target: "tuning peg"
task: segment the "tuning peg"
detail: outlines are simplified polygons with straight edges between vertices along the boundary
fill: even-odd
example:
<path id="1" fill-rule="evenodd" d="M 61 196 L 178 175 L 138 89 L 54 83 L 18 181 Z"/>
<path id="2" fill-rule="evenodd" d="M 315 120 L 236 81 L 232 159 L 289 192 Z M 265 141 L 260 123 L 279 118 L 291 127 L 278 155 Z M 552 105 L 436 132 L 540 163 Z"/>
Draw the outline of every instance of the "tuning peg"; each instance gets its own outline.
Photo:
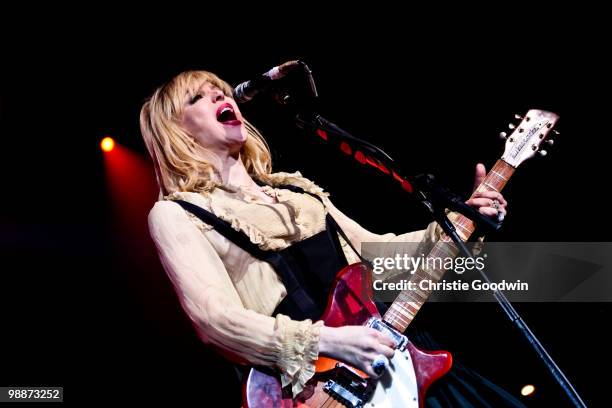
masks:
<path id="1" fill-rule="evenodd" d="M 499 137 L 502 139 L 506 139 L 507 137 L 507 133 L 503 131 L 499 133 Z"/>
<path id="2" fill-rule="evenodd" d="M 516 119 L 521 120 L 524 118 L 518 114 L 515 114 L 514 117 Z"/>
<path id="3" fill-rule="evenodd" d="M 546 143 L 550 146 L 554 145 L 554 140 L 552 139 L 548 139 L 547 141 L 546 139 Z"/>
<path id="4" fill-rule="evenodd" d="M 560 132 L 555 129 L 551 130 L 557 135 L 560 135 Z"/>
<path id="5" fill-rule="evenodd" d="M 513 124 L 511 122 L 508 126 L 508 128 L 512 130 L 516 128 L 517 127 Z"/>
<path id="6" fill-rule="evenodd" d="M 540 150 L 538 153 L 543 157 L 547 155 L 547 151 L 545 150 Z"/>

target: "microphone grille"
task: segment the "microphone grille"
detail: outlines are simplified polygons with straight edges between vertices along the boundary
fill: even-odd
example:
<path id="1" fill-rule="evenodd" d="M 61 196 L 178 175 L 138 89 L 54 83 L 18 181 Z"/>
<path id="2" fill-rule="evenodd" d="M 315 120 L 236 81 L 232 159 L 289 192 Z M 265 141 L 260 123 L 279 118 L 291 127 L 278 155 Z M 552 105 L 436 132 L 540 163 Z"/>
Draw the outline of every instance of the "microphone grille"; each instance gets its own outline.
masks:
<path id="1" fill-rule="evenodd" d="M 300 65 L 300 61 L 296 60 L 292 60 L 294 61 L 289 61 L 275 67 L 269 72 L 269 76 L 272 80 L 276 80 L 281 78 L 287 75 L 291 71 Z"/>

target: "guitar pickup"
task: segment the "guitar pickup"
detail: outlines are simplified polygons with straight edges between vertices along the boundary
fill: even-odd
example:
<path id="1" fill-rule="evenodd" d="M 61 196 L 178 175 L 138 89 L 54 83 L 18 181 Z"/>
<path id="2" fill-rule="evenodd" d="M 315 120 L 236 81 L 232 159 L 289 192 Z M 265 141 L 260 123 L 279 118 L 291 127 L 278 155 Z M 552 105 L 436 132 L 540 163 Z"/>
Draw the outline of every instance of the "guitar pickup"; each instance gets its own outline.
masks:
<path id="1" fill-rule="evenodd" d="M 326 382 L 323 388 L 325 392 L 326 392 L 339 401 L 345 405 L 351 408 L 361 408 L 364 406 L 364 402 L 361 398 L 356 395 L 351 391 L 340 384 L 331 380 Z"/>
<path id="2" fill-rule="evenodd" d="M 352 371 L 354 370 L 340 363 L 338 363 L 334 372 L 334 378 L 329 380 L 324 384 L 323 389 L 326 392 L 349 408 L 362 408 L 365 402 L 369 401 L 375 389 L 376 384 L 372 381 L 361 377 Z"/>
<path id="3" fill-rule="evenodd" d="M 408 341 L 407 337 L 389 325 L 381 319 L 375 317 L 371 317 L 366 323 L 365 327 L 370 327 L 375 329 L 385 334 L 394 340 L 396 344 L 396 348 L 400 351 L 404 351 L 408 345 Z"/>

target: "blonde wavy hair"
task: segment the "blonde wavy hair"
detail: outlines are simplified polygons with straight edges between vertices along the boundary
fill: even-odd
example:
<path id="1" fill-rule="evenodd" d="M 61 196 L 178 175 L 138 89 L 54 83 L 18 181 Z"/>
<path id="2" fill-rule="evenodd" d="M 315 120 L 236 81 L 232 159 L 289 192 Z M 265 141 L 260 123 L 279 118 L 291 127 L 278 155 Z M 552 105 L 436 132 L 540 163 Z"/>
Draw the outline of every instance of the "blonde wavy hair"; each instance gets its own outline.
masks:
<path id="1" fill-rule="evenodd" d="M 163 196 L 178 191 L 209 192 L 218 187 L 228 188 L 224 184 L 219 170 L 209 158 L 215 155 L 200 145 L 181 125 L 185 100 L 193 97 L 204 82 L 208 82 L 222 90 L 227 97 L 232 97 L 232 87 L 213 73 L 206 71 L 186 71 L 174 77 L 167 83 L 158 88 L 142 106 L 140 114 L 140 127 L 143 139 L 152 158 L 158 183 Z M 248 173 L 253 177 L 266 182 L 272 170 L 272 163 L 270 150 L 264 138 L 254 126 L 245 120 L 247 139 L 240 151 L 240 157 Z"/>

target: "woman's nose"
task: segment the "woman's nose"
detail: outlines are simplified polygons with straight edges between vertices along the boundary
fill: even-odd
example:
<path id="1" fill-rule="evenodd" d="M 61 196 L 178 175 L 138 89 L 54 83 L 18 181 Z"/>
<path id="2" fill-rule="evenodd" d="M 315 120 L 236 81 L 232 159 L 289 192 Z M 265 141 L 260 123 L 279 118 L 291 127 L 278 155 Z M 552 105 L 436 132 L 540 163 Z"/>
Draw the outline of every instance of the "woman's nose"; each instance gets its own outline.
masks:
<path id="1" fill-rule="evenodd" d="M 226 98 L 225 97 L 224 93 L 220 90 L 214 90 L 212 97 L 213 102 L 217 102 L 222 101 Z"/>

